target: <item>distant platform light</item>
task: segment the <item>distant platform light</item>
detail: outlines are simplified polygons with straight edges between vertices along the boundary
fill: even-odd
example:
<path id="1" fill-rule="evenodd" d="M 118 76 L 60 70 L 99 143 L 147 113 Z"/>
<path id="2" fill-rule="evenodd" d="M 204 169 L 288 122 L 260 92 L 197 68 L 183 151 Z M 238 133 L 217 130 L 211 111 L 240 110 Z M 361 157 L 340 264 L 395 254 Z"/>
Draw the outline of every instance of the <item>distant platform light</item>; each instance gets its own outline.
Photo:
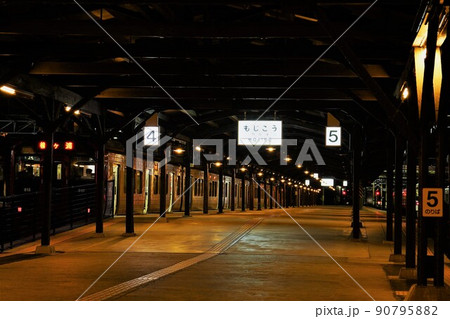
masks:
<path id="1" fill-rule="evenodd" d="M 281 183 L 284 183 L 286 180 L 285 179 L 281 179 Z"/>
<path id="2" fill-rule="evenodd" d="M 195 149 L 195 150 L 201 152 L 199 151 L 203 151 L 202 150 L 200 146 L 196 146 Z"/>
<path id="3" fill-rule="evenodd" d="M 276 178 L 272 177 L 271 176 L 270 181 L 275 181 L 275 179 Z"/>
<path id="4" fill-rule="evenodd" d="M 213 164 L 217 167 L 218 167 L 222 166 L 222 162 L 218 161 Z"/>
<path id="5" fill-rule="evenodd" d="M 408 87 L 404 87 L 403 91 L 402 92 L 402 100 L 406 100 L 409 96 L 409 91 Z"/>
<path id="6" fill-rule="evenodd" d="M 270 146 L 271 147 L 267 147 L 266 150 L 269 152 L 274 152 L 276 149 L 275 148 Z"/>
<path id="7" fill-rule="evenodd" d="M 292 158 L 288 156 L 284 159 L 286 162 L 292 161 Z"/>
<path id="8" fill-rule="evenodd" d="M 262 172 L 258 172 L 257 175 L 261 177 L 262 175 L 263 177 L 263 173 Z"/>
<path id="9" fill-rule="evenodd" d="M 302 168 L 302 166 L 303 165 L 299 164 L 298 163 L 297 168 Z"/>
<path id="10" fill-rule="evenodd" d="M 5 85 L 4 85 L 0 87 L 0 90 L 5 93 L 12 95 L 15 95 L 16 94 L 16 90 L 13 88 L 9 86 Z"/>
<path id="11" fill-rule="evenodd" d="M 307 170 L 303 172 L 306 174 L 304 175 L 308 175 L 309 173 L 309 171 Z"/>
<path id="12" fill-rule="evenodd" d="M 247 169 L 245 167 L 241 167 L 240 170 L 240 171 L 245 172 Z"/>
<path id="13" fill-rule="evenodd" d="M 174 152 L 177 154 L 183 154 L 185 151 L 183 148 L 179 147 L 175 149 L 174 148 Z"/>

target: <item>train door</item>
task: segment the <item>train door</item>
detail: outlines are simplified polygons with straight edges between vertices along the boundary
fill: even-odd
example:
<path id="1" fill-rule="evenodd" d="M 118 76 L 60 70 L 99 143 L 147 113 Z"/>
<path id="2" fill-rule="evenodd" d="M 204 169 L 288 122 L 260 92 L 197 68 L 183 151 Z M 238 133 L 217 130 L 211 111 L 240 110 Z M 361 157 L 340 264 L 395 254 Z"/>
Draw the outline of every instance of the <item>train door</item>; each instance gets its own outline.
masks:
<path id="1" fill-rule="evenodd" d="M 118 207 L 119 190 L 120 182 L 119 184 L 120 169 L 120 165 L 116 164 L 114 164 L 113 167 L 113 174 L 114 184 L 113 203 L 113 216 L 116 215 Z"/>
<path id="2" fill-rule="evenodd" d="M 149 213 L 150 207 L 151 188 L 151 176 L 152 174 L 151 169 L 147 169 L 146 171 L 145 180 L 145 194 L 144 209 L 144 213 Z"/>
<path id="3" fill-rule="evenodd" d="M 171 213 L 173 209 L 174 193 L 174 173 L 172 172 L 170 173 L 169 174 L 169 205 L 168 212 Z"/>

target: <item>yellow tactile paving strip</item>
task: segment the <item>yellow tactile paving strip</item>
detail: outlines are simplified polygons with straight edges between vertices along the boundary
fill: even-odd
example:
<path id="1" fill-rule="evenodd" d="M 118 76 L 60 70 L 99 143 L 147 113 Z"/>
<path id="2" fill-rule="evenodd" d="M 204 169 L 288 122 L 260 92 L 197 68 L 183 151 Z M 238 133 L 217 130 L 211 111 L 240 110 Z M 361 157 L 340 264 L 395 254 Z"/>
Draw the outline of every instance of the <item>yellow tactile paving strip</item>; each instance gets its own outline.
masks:
<path id="1" fill-rule="evenodd" d="M 86 301 L 100 301 L 110 299 L 126 293 L 141 286 L 149 283 L 163 277 L 179 271 L 206 260 L 216 256 L 224 252 L 236 243 L 261 222 L 264 218 L 256 218 L 250 220 L 236 231 L 228 236 L 223 240 L 202 254 L 149 274 L 130 280 L 85 297 L 79 300 Z"/>

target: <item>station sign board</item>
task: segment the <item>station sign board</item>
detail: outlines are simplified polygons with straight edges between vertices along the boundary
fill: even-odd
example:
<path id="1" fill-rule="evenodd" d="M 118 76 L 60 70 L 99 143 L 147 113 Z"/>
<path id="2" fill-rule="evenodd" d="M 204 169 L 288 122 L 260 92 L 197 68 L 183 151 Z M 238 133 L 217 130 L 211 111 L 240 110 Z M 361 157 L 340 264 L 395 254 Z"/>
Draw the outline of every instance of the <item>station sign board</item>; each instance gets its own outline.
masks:
<path id="1" fill-rule="evenodd" d="M 339 147 L 341 146 L 341 127 L 326 127 L 325 144 L 326 146 Z"/>
<path id="2" fill-rule="evenodd" d="M 305 180 L 305 185 L 308 186 L 310 186 L 310 180 L 308 179 Z"/>
<path id="3" fill-rule="evenodd" d="M 321 186 L 328 187 L 330 186 L 334 186 L 334 179 L 332 178 L 322 178 L 321 181 Z"/>
<path id="4" fill-rule="evenodd" d="M 423 188 L 422 193 L 422 217 L 443 217 L 443 192 L 442 188 Z"/>
<path id="5" fill-rule="evenodd" d="M 251 120 L 238 121 L 238 145 L 282 145 L 282 121 Z"/>
<path id="6" fill-rule="evenodd" d="M 145 126 L 144 129 L 144 145 L 147 146 L 159 146 L 159 127 L 157 126 Z"/>

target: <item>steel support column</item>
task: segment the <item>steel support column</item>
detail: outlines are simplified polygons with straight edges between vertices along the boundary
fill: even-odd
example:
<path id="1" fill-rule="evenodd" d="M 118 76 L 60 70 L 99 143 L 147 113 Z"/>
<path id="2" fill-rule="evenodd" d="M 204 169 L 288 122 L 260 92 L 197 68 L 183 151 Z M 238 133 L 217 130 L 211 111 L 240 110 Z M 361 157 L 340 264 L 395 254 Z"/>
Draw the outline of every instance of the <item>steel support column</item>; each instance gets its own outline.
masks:
<path id="1" fill-rule="evenodd" d="M 222 164 L 219 168 L 219 179 L 218 184 L 219 182 L 218 189 L 218 212 L 219 214 L 223 213 L 223 166 Z"/>
<path id="2" fill-rule="evenodd" d="M 104 160 L 105 150 L 105 146 L 103 142 L 99 142 L 97 146 L 96 171 L 95 170 L 96 176 L 96 233 L 103 233 L 103 223 L 104 201 L 104 180 L 105 182 L 104 173 L 105 169 Z"/>
<path id="3" fill-rule="evenodd" d="M 257 209 L 259 212 L 262 208 L 261 201 L 261 185 L 259 180 L 257 183 Z"/>
<path id="4" fill-rule="evenodd" d="M 390 141 L 391 141 L 390 135 L 391 134 L 387 133 L 388 137 L 388 141 L 387 145 L 388 145 L 387 157 L 386 176 L 386 201 L 387 205 L 386 220 L 386 241 L 393 241 L 393 213 L 394 209 L 393 200 L 393 161 L 392 150 Z"/>
<path id="5" fill-rule="evenodd" d="M 128 234 L 134 234 L 134 171 L 133 167 L 126 166 L 126 228 L 125 233 Z"/>
<path id="6" fill-rule="evenodd" d="M 159 194 L 160 210 L 160 216 L 165 217 L 166 205 L 166 187 L 167 189 L 166 182 L 166 167 L 167 166 L 163 165 L 159 168 L 160 180 Z M 189 206 L 190 202 L 189 197 L 189 190 L 187 193 L 186 191 L 190 185 L 185 183 L 185 209 Z M 186 168 L 186 175 L 190 177 L 190 171 L 189 173 Z"/>
<path id="7" fill-rule="evenodd" d="M 394 219 L 394 255 L 402 255 L 402 199 L 403 177 L 403 164 L 404 144 L 402 139 L 396 136 L 395 143 L 395 204 L 394 206 L 395 210 Z"/>
<path id="8" fill-rule="evenodd" d="M 245 212 L 245 194 L 246 194 L 245 187 L 245 174 L 246 173 L 242 174 L 241 185 L 241 211 L 244 212 Z"/>
<path id="9" fill-rule="evenodd" d="M 209 163 L 205 160 L 203 160 L 204 164 L 203 178 L 204 182 L 203 204 L 203 214 L 208 214 L 209 208 Z"/>
<path id="10" fill-rule="evenodd" d="M 192 187 L 191 182 L 192 184 L 191 177 L 191 164 L 190 160 L 192 157 L 192 144 L 190 143 L 186 143 L 186 147 L 185 170 L 185 179 L 184 186 L 185 184 L 184 197 L 185 201 L 184 212 L 184 216 L 190 216 L 191 202 L 191 195 Z"/>
<path id="11" fill-rule="evenodd" d="M 235 211 L 235 196 L 236 198 L 235 189 L 236 181 L 235 174 L 236 176 L 235 170 L 236 169 L 232 168 L 232 172 L 230 190 L 230 195 L 231 199 L 230 208 L 231 211 Z"/>
<path id="12" fill-rule="evenodd" d="M 353 199 L 353 214 L 352 229 L 353 238 L 357 239 L 360 238 L 360 209 L 359 205 L 360 201 L 359 191 L 360 181 L 361 154 L 361 140 L 360 142 L 361 135 L 357 133 L 357 129 L 354 129 L 352 134 L 351 139 L 353 154 L 352 169 L 353 167 L 353 193 L 352 191 Z"/>
<path id="13" fill-rule="evenodd" d="M 53 170 L 53 161 L 54 163 L 53 155 L 54 133 L 53 132 L 46 134 L 46 140 L 47 146 L 44 153 L 43 168 L 43 179 L 42 183 L 43 187 L 42 196 L 42 217 L 41 240 L 41 246 L 49 246 L 50 244 L 51 214 L 52 216 L 52 192 Z"/>

